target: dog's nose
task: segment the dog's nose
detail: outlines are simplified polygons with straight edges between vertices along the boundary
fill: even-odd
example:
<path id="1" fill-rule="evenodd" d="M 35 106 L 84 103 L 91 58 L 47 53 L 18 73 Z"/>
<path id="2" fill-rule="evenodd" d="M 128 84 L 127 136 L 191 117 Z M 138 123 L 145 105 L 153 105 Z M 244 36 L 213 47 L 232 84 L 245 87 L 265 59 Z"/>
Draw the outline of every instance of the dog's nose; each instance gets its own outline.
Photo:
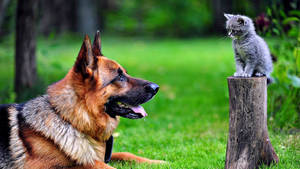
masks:
<path id="1" fill-rule="evenodd" d="M 153 95 L 157 93 L 159 89 L 159 86 L 157 84 L 153 83 L 147 83 L 149 84 L 145 85 L 145 88 L 146 92 L 150 93 L 154 94 Z"/>

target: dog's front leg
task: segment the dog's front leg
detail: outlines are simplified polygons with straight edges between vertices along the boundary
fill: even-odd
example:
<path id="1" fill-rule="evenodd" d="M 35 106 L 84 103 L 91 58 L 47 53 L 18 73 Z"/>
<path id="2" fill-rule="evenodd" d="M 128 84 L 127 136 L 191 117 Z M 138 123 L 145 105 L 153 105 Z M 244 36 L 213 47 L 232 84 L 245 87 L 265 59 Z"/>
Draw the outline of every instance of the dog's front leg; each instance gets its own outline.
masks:
<path id="1" fill-rule="evenodd" d="M 96 161 L 94 166 L 93 169 L 117 169 L 115 168 L 110 166 L 103 162 L 97 161 Z"/>
<path id="2" fill-rule="evenodd" d="M 75 166 L 70 168 L 69 166 L 68 169 L 117 169 L 108 165 L 103 162 L 97 161 L 96 160 L 94 165 Z"/>
<path id="3" fill-rule="evenodd" d="M 110 166 L 103 162 L 99 161 L 95 161 L 95 163 L 92 167 L 91 165 L 87 166 L 80 167 L 76 168 L 77 167 L 71 169 L 117 169 L 115 168 Z"/>
<path id="4" fill-rule="evenodd" d="M 166 163 L 165 161 L 159 160 L 153 160 L 142 157 L 137 156 L 133 154 L 126 152 L 119 152 L 117 153 L 112 153 L 111 160 L 118 161 L 134 161 L 140 163 L 158 164 Z"/>

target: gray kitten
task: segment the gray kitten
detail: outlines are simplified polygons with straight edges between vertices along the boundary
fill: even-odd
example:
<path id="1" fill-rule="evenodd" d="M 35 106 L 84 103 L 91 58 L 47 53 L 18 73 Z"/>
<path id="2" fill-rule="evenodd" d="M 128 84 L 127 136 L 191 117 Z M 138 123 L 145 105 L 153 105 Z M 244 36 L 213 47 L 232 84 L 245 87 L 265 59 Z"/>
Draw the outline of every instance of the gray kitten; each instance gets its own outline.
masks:
<path id="1" fill-rule="evenodd" d="M 224 14 L 227 19 L 226 24 L 226 28 L 228 32 L 228 36 L 230 36 L 233 40 L 233 46 L 235 55 L 236 67 L 236 71 L 233 76 L 247 77 L 258 76 L 267 76 L 267 80 L 268 84 L 273 81 L 270 75 L 273 69 L 272 60 L 270 52 L 268 47 L 265 41 L 260 37 L 256 34 L 253 22 L 249 17 L 240 15 Z"/>

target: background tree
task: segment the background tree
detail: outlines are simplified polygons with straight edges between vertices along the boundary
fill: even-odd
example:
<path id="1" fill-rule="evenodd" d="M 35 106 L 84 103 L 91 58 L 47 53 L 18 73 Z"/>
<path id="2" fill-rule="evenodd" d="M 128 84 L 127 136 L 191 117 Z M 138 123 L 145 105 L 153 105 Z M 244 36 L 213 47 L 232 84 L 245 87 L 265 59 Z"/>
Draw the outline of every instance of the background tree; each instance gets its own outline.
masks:
<path id="1" fill-rule="evenodd" d="M 17 5 L 16 24 L 16 38 L 15 61 L 15 91 L 18 98 L 23 90 L 29 88 L 33 86 L 37 78 L 36 63 L 36 28 L 35 23 L 37 11 L 37 2 L 39 1 L 33 0 L 19 0 Z"/>
<path id="2" fill-rule="evenodd" d="M 72 31 L 72 32 L 76 31 L 76 2 L 79 2 L 77 1 L 70 1 L 52 0 L 50 1 L 44 0 L 38 2 L 38 21 L 37 30 L 38 34 L 39 32 L 45 35 L 49 35 L 49 34 L 54 32 L 56 33 L 60 33 L 68 31 Z"/>
<path id="3" fill-rule="evenodd" d="M 77 29 L 80 31 L 78 32 L 82 32 L 85 34 L 87 33 L 92 35 L 97 29 L 98 25 L 97 23 L 98 19 L 96 11 L 97 6 L 96 5 L 98 4 L 95 4 L 95 0 L 80 0 L 78 1 L 77 2 L 77 14 L 78 18 Z"/>
<path id="4" fill-rule="evenodd" d="M 10 0 L 1 0 L 0 3 L 0 33 L 1 31 L 1 27 L 5 14 L 4 16 L 7 7 L 9 3 Z"/>
<path id="5" fill-rule="evenodd" d="M 232 0 L 226 0 L 226 2 L 225 4 L 223 0 L 214 0 L 212 1 L 213 5 L 213 20 L 214 30 L 217 32 L 225 32 L 225 28 L 224 30 L 225 24 L 224 25 L 225 20 L 224 13 L 232 13 Z"/>

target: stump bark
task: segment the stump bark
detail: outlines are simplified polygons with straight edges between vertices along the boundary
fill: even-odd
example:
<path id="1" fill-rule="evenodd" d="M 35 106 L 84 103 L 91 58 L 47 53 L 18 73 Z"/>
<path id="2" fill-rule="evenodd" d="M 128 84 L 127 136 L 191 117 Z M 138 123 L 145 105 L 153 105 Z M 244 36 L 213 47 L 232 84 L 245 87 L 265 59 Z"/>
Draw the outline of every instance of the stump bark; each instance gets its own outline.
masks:
<path id="1" fill-rule="evenodd" d="M 251 169 L 258 168 L 262 164 L 269 165 L 272 163 L 278 163 L 279 159 L 274 150 L 269 139 L 267 127 L 267 82 L 266 77 L 257 77 L 245 78 L 229 77 L 228 79 L 230 111 L 229 128 L 229 133 L 227 145 L 225 169 Z"/>

